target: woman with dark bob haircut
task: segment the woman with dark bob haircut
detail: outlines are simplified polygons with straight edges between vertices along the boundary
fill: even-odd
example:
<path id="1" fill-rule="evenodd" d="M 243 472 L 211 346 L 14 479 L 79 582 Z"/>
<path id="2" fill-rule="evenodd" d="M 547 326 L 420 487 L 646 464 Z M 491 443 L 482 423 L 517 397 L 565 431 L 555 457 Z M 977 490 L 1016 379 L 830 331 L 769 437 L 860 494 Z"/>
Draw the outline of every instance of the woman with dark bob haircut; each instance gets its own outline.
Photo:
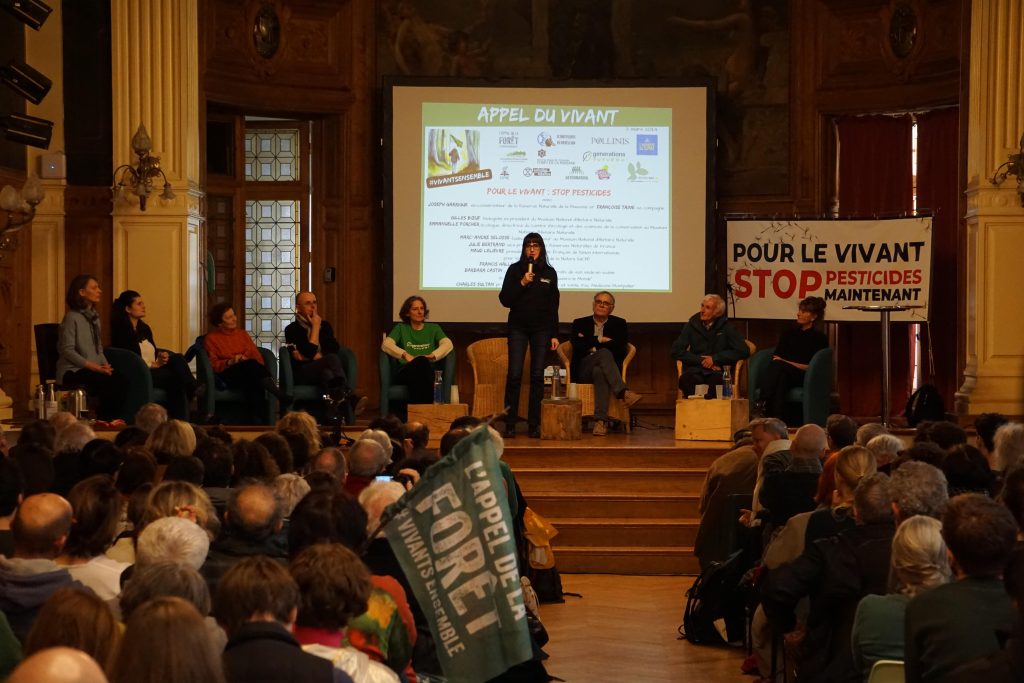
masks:
<path id="1" fill-rule="evenodd" d="M 209 313 L 209 322 L 212 328 L 204 337 L 204 347 L 208 355 L 214 372 L 229 388 L 242 391 L 249 399 L 249 415 L 255 422 L 263 406 L 264 389 L 275 396 L 284 408 L 290 402 L 284 392 L 280 390 L 264 363 L 263 357 L 248 333 L 241 327 L 232 305 L 227 302 L 220 302 L 212 307 Z"/>
<path id="2" fill-rule="evenodd" d="M 71 489 L 68 498 L 73 510 L 73 521 L 62 555 L 57 558 L 57 563 L 65 565 L 72 577 L 94 591 L 102 600 L 111 600 L 120 593 L 120 575 L 130 564 L 109 558 L 104 554 L 113 544 L 118 534 L 124 504 L 111 475 L 95 475 L 82 480 Z"/>
<path id="3" fill-rule="evenodd" d="M 525 356 L 528 347 L 531 355 L 531 366 L 529 370 L 528 434 L 532 438 L 540 438 L 540 417 L 544 386 L 544 370 L 548 350 L 555 350 L 558 345 L 558 311 L 560 298 L 557 274 L 548 262 L 548 256 L 542 236 L 532 231 L 524 237 L 520 258 L 508 267 L 499 296 L 500 303 L 509 309 L 507 328 L 508 332 L 508 370 L 504 402 L 510 411 L 505 420 L 504 438 L 514 437 Z"/>
<path id="4" fill-rule="evenodd" d="M 197 383 L 183 356 L 156 346 L 151 328 L 143 319 L 146 315 L 146 305 L 140 293 L 133 290 L 126 290 L 114 301 L 111 313 L 111 347 L 125 349 L 141 357 L 150 370 L 154 386 L 176 394 L 184 393 L 189 404 L 195 395 Z M 188 420 L 188 415 L 174 414 L 174 418 Z M 172 402 L 172 407 L 176 407 L 178 402 Z"/>
<path id="5" fill-rule="evenodd" d="M 111 421 L 120 418 L 126 384 L 125 378 L 116 372 L 107 360 L 103 352 L 99 315 L 96 308 L 101 299 L 102 291 L 96 278 L 88 274 L 79 274 L 72 279 L 66 295 L 67 311 L 60 325 L 58 345 L 59 356 L 56 368 L 56 380 L 64 386 L 82 388 L 90 395 L 98 396 L 100 401 L 98 415 L 101 420 Z"/>
<path id="6" fill-rule="evenodd" d="M 430 314 L 425 301 L 421 296 L 414 295 L 407 298 L 402 305 L 399 312 L 400 323 L 396 324 L 389 334 L 384 338 L 381 348 L 383 352 L 398 360 L 400 370 L 392 380 L 394 384 L 408 387 L 410 404 L 432 403 L 435 371 L 441 369 L 439 361 L 453 351 L 453 345 L 439 325 L 426 321 Z"/>
<path id="7" fill-rule="evenodd" d="M 786 396 L 790 389 L 803 385 L 804 375 L 814 354 L 818 351 L 828 347 L 828 340 L 825 334 L 815 327 L 815 323 L 824 319 L 826 304 L 825 299 L 818 297 L 808 297 L 800 301 L 796 318 L 797 324 L 784 332 L 776 345 L 772 359 L 765 371 L 762 381 L 760 398 L 764 403 L 764 416 L 785 419 Z"/>

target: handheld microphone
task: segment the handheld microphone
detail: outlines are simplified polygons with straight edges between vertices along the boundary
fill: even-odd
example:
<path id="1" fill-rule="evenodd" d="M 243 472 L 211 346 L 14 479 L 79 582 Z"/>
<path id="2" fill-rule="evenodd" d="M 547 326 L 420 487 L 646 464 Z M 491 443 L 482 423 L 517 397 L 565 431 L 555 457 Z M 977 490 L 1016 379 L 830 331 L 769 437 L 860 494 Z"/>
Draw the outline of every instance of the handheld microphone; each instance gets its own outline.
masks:
<path id="1" fill-rule="evenodd" d="M 533 269 L 534 261 L 533 257 L 529 257 L 528 260 L 528 273 L 533 273 Z"/>

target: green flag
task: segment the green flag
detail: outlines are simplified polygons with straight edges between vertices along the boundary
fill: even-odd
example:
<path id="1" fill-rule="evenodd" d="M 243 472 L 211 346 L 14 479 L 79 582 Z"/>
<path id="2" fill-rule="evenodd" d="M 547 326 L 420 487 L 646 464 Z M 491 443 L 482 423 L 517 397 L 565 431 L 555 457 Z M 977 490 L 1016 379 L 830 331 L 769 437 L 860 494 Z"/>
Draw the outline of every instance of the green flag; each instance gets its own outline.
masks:
<path id="1" fill-rule="evenodd" d="M 386 536 L 430 624 L 442 669 L 450 683 L 483 683 L 532 656 L 516 554 L 512 520 L 498 462 L 487 428 L 478 428 L 458 443 L 450 454 L 428 469 L 421 481 L 384 513 Z"/>

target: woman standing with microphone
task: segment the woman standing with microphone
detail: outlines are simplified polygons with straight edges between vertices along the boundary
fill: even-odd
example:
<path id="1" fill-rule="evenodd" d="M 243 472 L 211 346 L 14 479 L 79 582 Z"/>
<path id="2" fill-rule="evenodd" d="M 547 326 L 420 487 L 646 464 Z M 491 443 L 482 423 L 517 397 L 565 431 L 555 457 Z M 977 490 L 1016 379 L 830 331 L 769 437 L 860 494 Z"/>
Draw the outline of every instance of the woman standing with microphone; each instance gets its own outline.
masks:
<path id="1" fill-rule="evenodd" d="M 559 295 L 556 271 L 549 265 L 544 241 L 540 234 L 531 232 L 525 236 L 520 259 L 508 267 L 499 296 L 502 305 L 510 309 L 508 317 L 508 369 L 504 402 L 509 411 L 505 421 L 504 438 L 514 438 L 525 354 L 528 345 L 531 355 L 529 407 L 528 412 L 528 433 L 531 438 L 539 438 L 541 403 L 543 396 L 544 369 L 548 350 L 555 350 L 559 344 L 557 338 Z"/>

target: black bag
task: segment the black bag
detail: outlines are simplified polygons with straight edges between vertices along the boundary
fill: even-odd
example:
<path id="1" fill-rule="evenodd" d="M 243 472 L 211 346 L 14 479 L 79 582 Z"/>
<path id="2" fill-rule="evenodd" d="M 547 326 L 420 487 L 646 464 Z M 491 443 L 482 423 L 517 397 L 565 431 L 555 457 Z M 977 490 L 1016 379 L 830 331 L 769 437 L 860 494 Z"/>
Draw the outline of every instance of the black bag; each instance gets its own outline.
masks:
<path id="1" fill-rule="evenodd" d="M 744 616 L 742 600 L 739 596 L 738 586 L 743 573 L 741 564 L 742 550 L 737 550 L 724 561 L 714 561 L 703 571 L 687 592 L 687 601 L 684 609 L 683 622 L 679 629 L 680 635 L 693 644 L 723 644 L 725 641 L 713 623 L 720 619 L 724 619 L 731 634 L 738 627 L 741 634 Z"/>
<path id="2" fill-rule="evenodd" d="M 563 589 L 560 574 L 555 566 L 548 569 L 537 569 L 530 566 L 528 576 L 541 604 L 560 603 L 565 602 Z"/>
<path id="3" fill-rule="evenodd" d="M 909 397 L 904 413 L 910 427 L 916 427 L 921 421 L 941 421 L 945 419 L 944 399 L 933 384 L 923 384 Z"/>

